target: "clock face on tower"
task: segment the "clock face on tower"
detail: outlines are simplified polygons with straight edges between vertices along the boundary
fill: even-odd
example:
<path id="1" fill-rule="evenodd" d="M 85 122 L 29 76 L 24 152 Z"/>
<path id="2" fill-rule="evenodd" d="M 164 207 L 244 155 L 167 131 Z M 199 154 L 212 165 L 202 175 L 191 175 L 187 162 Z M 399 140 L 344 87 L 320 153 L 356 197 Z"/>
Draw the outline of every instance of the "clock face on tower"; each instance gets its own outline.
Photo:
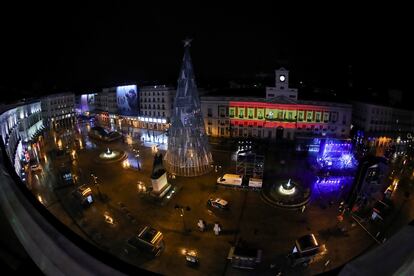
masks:
<path id="1" fill-rule="evenodd" d="M 283 82 L 285 81 L 285 76 L 284 75 L 280 75 L 279 78 L 280 81 Z"/>

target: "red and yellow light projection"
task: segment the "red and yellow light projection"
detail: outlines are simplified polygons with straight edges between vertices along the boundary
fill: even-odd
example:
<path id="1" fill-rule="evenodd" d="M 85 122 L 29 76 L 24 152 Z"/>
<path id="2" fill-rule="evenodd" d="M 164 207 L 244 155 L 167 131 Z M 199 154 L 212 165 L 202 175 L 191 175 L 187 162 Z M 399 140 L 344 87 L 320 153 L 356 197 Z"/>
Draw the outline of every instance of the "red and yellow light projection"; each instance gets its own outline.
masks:
<path id="1" fill-rule="evenodd" d="M 283 104 L 254 102 L 241 102 L 231 101 L 229 104 L 229 111 L 230 123 L 235 126 L 239 125 L 248 126 L 259 126 L 267 128 L 281 127 L 286 128 L 296 128 L 301 127 L 306 128 L 306 125 L 318 123 L 327 123 L 330 117 L 330 113 L 326 107 L 296 104 Z"/>

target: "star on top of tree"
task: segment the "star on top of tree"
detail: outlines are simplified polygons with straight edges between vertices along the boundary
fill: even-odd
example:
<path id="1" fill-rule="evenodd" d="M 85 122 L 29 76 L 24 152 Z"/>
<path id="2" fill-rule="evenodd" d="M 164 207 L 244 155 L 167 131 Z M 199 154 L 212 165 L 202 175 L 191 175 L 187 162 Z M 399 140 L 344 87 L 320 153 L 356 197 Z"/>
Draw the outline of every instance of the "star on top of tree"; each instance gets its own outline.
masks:
<path id="1" fill-rule="evenodd" d="M 183 40 L 184 46 L 185 47 L 190 47 L 191 45 L 192 39 L 191 38 L 187 38 Z"/>

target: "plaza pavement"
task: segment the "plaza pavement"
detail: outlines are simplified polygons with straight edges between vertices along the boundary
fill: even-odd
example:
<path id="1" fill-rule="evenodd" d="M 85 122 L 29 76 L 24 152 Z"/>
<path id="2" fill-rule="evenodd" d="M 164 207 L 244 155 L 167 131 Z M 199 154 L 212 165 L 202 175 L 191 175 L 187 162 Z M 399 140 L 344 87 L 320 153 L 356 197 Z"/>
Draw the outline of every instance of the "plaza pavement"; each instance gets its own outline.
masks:
<path id="1" fill-rule="evenodd" d="M 341 224 L 337 219 L 340 198 L 336 197 L 333 205 L 327 203 L 332 200 L 321 197 L 314 197 L 304 211 L 279 209 L 268 205 L 261 199 L 260 192 L 227 188 L 216 185 L 216 178 L 222 173 L 235 173 L 235 164 L 231 157 L 234 147 L 229 144 L 217 142 L 212 145 L 212 153 L 216 164 L 222 166 L 221 171 L 194 178 L 178 177 L 169 181 L 180 190 L 167 204 L 159 204 L 147 195 L 138 192 L 137 182 L 142 181 L 149 186 L 154 152 L 140 143 L 136 145 L 140 152 L 141 170 L 123 168 L 121 163 L 101 164 L 94 162 L 94 158 L 109 145 L 111 149 L 131 151 L 132 146 L 120 141 L 109 144 L 91 140 L 86 135 L 86 126 L 79 127 L 82 133 L 74 135 L 77 139 L 81 138 L 84 146 L 88 143 L 91 148 L 77 149 L 77 160 L 73 164 L 73 170 L 79 174 L 79 184 L 90 184 L 94 193 L 95 201 L 88 209 L 83 209 L 71 195 L 73 187 L 55 188 L 53 166 L 43 172 L 52 176 L 41 178 L 37 185 L 43 187 L 38 189 L 45 198 L 52 197 L 49 210 L 63 221 L 72 229 L 94 244 L 133 264 L 155 272 L 167 275 L 251 275 L 251 273 L 263 275 L 274 275 L 281 270 L 286 275 L 311 275 L 332 269 L 343 264 L 376 243 L 361 227 L 351 223 L 352 219 L 347 217 Z M 288 147 L 271 145 L 266 148 L 266 156 L 264 185 L 277 178 L 291 176 L 310 182 L 311 174 L 304 160 Z M 301 236 L 313 232 L 321 243 L 325 243 L 328 249 L 328 254 L 323 261 L 312 264 L 307 268 L 289 268 L 285 256 L 293 250 L 294 241 Z M 126 240 L 137 232 L 142 225 L 150 225 L 164 233 L 166 248 L 161 255 L 152 259 L 126 245 Z M 253 272 L 232 268 L 226 259 L 230 247 L 239 237 L 254 246 L 263 250 L 263 261 Z M 214 196 L 222 197 L 230 202 L 230 210 L 226 211 L 207 208 L 206 203 L 207 199 Z M 184 248 L 197 250 L 201 264 L 195 268 L 187 266 L 181 251 Z M 190 207 L 190 211 L 185 212 L 184 221 L 186 228 L 191 231 L 184 231 L 183 220 L 178 210 L 173 207 L 177 204 Z M 98 176 L 99 189 L 106 199 L 100 201 L 97 189 L 92 183 L 91 172 Z M 208 224 L 207 231 L 199 232 L 195 223 L 202 217 Z M 216 222 L 221 223 L 223 231 L 220 236 L 215 236 L 211 226 Z M 411 210 L 398 224 L 403 224 L 409 216 L 414 216 Z M 113 219 L 113 223 L 108 223 L 105 219 L 105 214 Z M 344 234 L 337 229 L 344 226 L 348 231 Z M 279 165 L 282 159 L 287 161 L 284 166 Z M 410 208 L 403 208 L 404 213 Z"/>

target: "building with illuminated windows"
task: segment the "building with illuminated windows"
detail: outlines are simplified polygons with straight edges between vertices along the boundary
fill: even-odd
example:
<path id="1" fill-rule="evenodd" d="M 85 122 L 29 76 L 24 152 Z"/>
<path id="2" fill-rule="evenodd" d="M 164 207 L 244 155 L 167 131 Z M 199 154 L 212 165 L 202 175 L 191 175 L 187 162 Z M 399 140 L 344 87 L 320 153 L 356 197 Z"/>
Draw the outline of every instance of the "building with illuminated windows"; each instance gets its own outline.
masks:
<path id="1" fill-rule="evenodd" d="M 41 107 L 43 122 L 46 126 L 57 128 L 70 125 L 75 121 L 75 95 L 72 93 L 62 93 L 50 95 L 46 97 L 41 98 Z"/>
<path id="2" fill-rule="evenodd" d="M 140 88 L 140 107 L 139 126 L 142 128 L 160 130 L 165 130 L 171 118 L 171 112 L 173 108 L 173 104 L 176 92 L 176 88 L 174 87 L 163 85 L 156 85 L 152 86 L 144 86 Z"/>
<path id="3" fill-rule="evenodd" d="M 301 101 L 294 102 L 283 97 L 269 99 L 257 98 L 211 97 L 202 97 L 201 100 L 207 134 L 210 136 L 221 137 L 250 137 L 276 139 L 292 139 L 296 136 L 312 136 L 346 138 L 349 136 L 352 111 L 351 105 L 325 102 Z"/>
<path id="4" fill-rule="evenodd" d="M 390 140 L 398 137 L 399 136 L 404 140 L 407 136 L 412 136 L 414 132 L 414 112 L 410 110 L 401 109 L 383 105 L 363 102 L 353 102 L 353 122 L 356 128 L 363 131 L 367 137 L 379 138 L 383 137 L 383 140 Z"/>
<path id="5" fill-rule="evenodd" d="M 207 135 L 217 137 L 250 137 L 271 139 L 275 140 L 280 139 L 293 139 L 298 136 L 349 138 L 352 113 L 352 106 L 347 104 L 327 102 L 311 101 L 303 101 L 297 99 L 297 90 L 289 88 L 288 81 L 288 71 L 282 68 L 276 71 L 276 83 L 275 87 L 266 89 L 266 98 L 236 97 L 201 97 L 201 106 Z"/>

